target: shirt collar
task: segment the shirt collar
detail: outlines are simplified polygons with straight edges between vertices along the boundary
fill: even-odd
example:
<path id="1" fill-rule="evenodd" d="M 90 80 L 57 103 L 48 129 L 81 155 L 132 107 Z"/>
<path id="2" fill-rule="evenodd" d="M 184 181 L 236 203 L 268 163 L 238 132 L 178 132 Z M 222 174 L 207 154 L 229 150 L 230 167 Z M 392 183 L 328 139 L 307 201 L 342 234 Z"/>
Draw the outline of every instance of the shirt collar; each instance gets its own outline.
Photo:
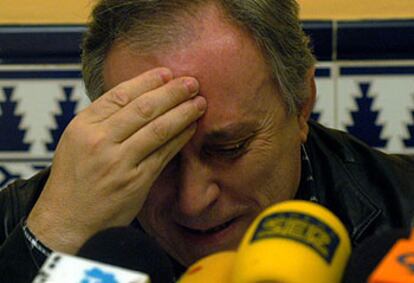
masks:
<path id="1" fill-rule="evenodd" d="M 315 186 L 315 181 L 312 166 L 306 147 L 302 143 L 301 148 L 301 178 L 300 183 L 295 199 L 307 200 L 313 202 L 318 203 L 320 198 L 318 197 L 318 193 Z"/>

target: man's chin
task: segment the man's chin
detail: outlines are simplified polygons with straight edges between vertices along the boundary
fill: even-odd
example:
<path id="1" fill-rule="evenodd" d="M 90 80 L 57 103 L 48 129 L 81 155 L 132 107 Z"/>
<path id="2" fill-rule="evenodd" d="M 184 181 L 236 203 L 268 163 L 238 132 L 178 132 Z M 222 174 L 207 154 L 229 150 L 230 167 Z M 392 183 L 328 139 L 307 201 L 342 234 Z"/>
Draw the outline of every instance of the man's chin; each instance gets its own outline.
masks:
<path id="1" fill-rule="evenodd" d="M 180 231 L 181 243 L 185 243 L 181 247 L 181 252 L 176 258 L 179 262 L 185 266 L 188 266 L 201 259 L 215 253 L 230 250 L 237 250 L 240 241 L 243 236 L 248 225 L 241 222 L 235 222 L 221 230 L 209 233 L 200 233 L 192 231 Z"/>

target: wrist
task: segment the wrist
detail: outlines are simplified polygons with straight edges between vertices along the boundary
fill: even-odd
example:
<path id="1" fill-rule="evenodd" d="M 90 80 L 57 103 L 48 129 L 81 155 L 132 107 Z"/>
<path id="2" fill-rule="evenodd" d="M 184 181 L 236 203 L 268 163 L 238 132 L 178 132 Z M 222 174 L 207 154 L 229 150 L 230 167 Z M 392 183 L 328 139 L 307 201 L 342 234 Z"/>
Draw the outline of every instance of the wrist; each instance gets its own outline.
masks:
<path id="1" fill-rule="evenodd" d="M 52 250 L 38 239 L 33 233 L 27 225 L 27 221 L 23 219 L 22 227 L 23 233 L 28 244 L 29 244 L 29 248 L 36 251 L 42 255 L 42 256 L 47 257 L 52 253 Z"/>
<path id="2" fill-rule="evenodd" d="M 75 254 L 78 250 L 87 237 L 83 237 L 78 233 L 76 233 L 73 227 L 68 228 L 64 228 L 66 226 L 58 220 L 54 220 L 54 218 L 42 217 L 37 217 L 35 213 L 31 213 L 27 219 L 25 224 L 27 231 L 30 231 L 34 238 L 45 247 L 51 250 L 57 251 L 69 254 Z M 46 219 L 46 221 L 39 220 L 41 219 Z"/>

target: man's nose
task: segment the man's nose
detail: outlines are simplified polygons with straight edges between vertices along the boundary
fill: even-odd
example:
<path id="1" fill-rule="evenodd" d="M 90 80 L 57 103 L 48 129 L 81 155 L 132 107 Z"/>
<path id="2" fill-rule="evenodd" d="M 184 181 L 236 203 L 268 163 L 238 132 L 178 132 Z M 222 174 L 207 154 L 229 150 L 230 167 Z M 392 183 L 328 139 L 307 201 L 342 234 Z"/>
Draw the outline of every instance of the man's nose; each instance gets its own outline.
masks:
<path id="1" fill-rule="evenodd" d="M 195 157 L 191 158 L 182 157 L 180 164 L 180 173 L 178 193 L 178 205 L 180 212 L 187 216 L 193 217 L 198 216 L 206 209 L 214 203 L 218 198 L 220 194 L 220 189 L 218 185 L 214 180 L 214 175 L 211 168 Z"/>

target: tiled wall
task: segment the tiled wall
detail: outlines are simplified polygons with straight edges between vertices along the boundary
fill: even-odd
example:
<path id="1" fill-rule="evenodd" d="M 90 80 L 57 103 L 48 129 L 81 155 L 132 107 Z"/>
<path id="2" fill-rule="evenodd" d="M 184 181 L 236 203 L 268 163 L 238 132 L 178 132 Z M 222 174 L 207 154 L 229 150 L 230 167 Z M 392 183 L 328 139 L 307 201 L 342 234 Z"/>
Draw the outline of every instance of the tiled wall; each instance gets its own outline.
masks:
<path id="1" fill-rule="evenodd" d="M 388 152 L 401 153 L 414 153 L 414 61 L 409 65 L 405 65 L 406 62 L 390 66 L 389 62 L 379 62 L 374 63 L 334 64 L 330 67 L 332 77 L 325 77 L 317 79 L 318 91 L 318 100 L 313 114 L 316 119 L 323 124 L 350 132 L 372 146 Z"/>
<path id="2" fill-rule="evenodd" d="M 305 23 L 306 29 L 314 40 L 315 52 L 320 61 L 317 72 L 318 100 L 312 117 L 325 125 L 347 131 L 360 138 L 370 145 L 387 152 L 400 153 L 414 153 L 414 21 L 401 21 L 319 22 Z"/>
<path id="3" fill-rule="evenodd" d="M 348 131 L 364 140 L 369 144 L 387 152 L 414 153 L 414 21 L 343 22 L 305 22 L 305 30 L 312 36 L 315 53 L 319 60 L 317 71 L 318 98 L 312 117 L 325 125 Z M 84 26 L 0 27 L 0 188 L 14 178 L 28 177 L 51 162 L 54 150 L 61 133 L 73 115 L 88 104 L 81 80 L 79 61 L 79 43 Z"/>

